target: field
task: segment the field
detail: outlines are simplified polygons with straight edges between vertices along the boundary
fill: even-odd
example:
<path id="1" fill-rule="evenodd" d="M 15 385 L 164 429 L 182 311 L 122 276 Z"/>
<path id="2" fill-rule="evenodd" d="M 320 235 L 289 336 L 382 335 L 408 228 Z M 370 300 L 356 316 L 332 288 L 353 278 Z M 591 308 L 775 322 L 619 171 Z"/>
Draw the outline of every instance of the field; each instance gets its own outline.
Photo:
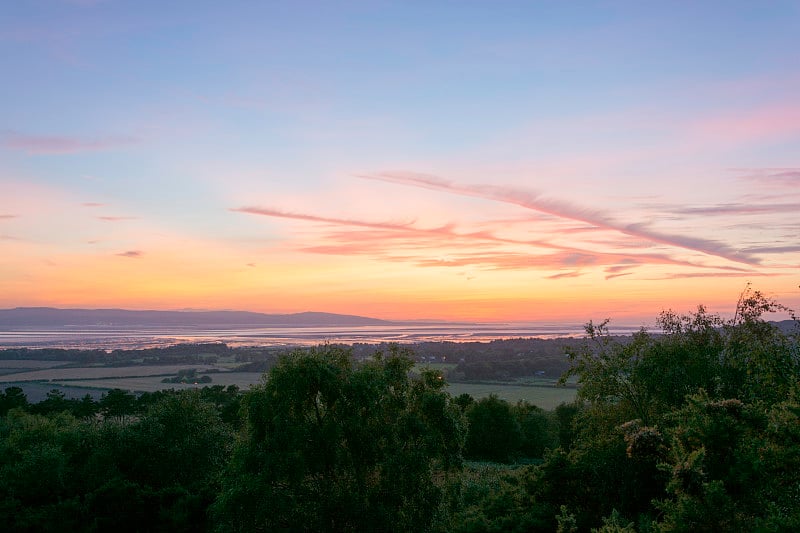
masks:
<path id="1" fill-rule="evenodd" d="M 64 361 L 34 360 L 24 360 L 26 359 L 19 360 L 12 359 L 8 360 L 0 360 L 0 369 L 10 369 L 19 372 L 23 370 L 30 370 L 46 368 L 51 368 L 68 364 L 68 362 Z"/>
<path id="2" fill-rule="evenodd" d="M 87 367 L 51 368 L 22 372 L 0 376 L 0 383 L 7 382 L 36 381 L 79 380 L 137 376 L 161 376 L 177 374 L 178 370 L 195 369 L 200 372 L 218 368 L 212 365 L 194 364 L 183 364 L 179 365 L 162 365 L 115 367 Z"/>
<path id="3" fill-rule="evenodd" d="M 42 400 L 46 392 L 54 388 L 62 390 L 70 397 L 78 397 L 88 392 L 95 396 L 99 392 L 116 388 L 138 392 L 153 392 L 158 390 L 195 388 L 202 385 L 171 383 L 162 383 L 163 377 L 176 375 L 179 370 L 195 369 L 200 373 L 210 370 L 219 370 L 209 375 L 213 380 L 209 385 L 235 385 L 244 391 L 261 381 L 263 374 L 259 372 L 238 372 L 229 370 L 230 365 L 209 365 L 195 364 L 104 367 L 58 368 L 64 363 L 49 361 L 0 361 L 0 389 L 13 385 L 22 387 L 32 402 Z M 512 403 L 523 400 L 545 409 L 552 409 L 563 402 L 570 402 L 575 398 L 576 390 L 574 386 L 556 387 L 550 381 L 538 381 L 531 385 L 495 383 L 450 383 L 447 391 L 454 396 L 466 393 L 477 399 L 493 394 Z M 444 365 L 426 364 L 415 367 L 435 367 Z"/>
<path id="4" fill-rule="evenodd" d="M 160 390 L 173 389 L 178 390 L 218 385 L 228 386 L 235 385 L 245 391 L 252 385 L 261 382 L 262 373 L 254 372 L 222 372 L 220 373 L 209 374 L 213 381 L 207 384 L 201 385 L 174 383 L 162 383 L 163 376 L 124 376 L 100 379 L 64 380 L 55 379 L 51 383 L 55 385 L 78 386 L 94 389 L 110 389 L 117 388 L 139 392 L 152 392 Z"/>
<path id="5" fill-rule="evenodd" d="M 477 399 L 483 398 L 493 394 L 500 398 L 512 403 L 522 400 L 547 410 L 551 410 L 560 404 L 574 401 L 577 390 L 573 387 L 556 387 L 552 383 L 532 386 L 502 384 L 466 383 L 450 383 L 447 390 L 453 397 L 466 393 Z"/>

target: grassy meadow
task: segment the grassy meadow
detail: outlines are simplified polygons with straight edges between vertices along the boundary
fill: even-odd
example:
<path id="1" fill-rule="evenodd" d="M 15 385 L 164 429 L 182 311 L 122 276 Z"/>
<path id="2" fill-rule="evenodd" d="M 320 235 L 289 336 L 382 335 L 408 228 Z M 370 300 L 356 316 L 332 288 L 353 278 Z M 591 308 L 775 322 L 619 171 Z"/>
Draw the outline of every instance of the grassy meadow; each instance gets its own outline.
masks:
<path id="1" fill-rule="evenodd" d="M 476 399 L 482 398 L 494 395 L 511 403 L 515 403 L 519 401 L 524 401 L 547 410 L 553 409 L 561 403 L 567 403 L 574 400 L 577 390 L 574 386 L 556 387 L 554 383 L 543 383 L 539 385 L 518 385 L 499 383 L 459 383 L 450 383 L 447 390 L 453 397 L 466 393 Z"/>
<path id="2" fill-rule="evenodd" d="M 230 364 L 216 365 L 186 364 L 112 367 L 74 367 L 62 368 L 63 362 L 28 360 L 24 361 L 0 361 L 0 388 L 19 386 L 38 394 L 40 390 L 56 388 L 71 392 L 70 397 L 83 390 L 88 391 L 109 390 L 117 388 L 137 392 L 152 392 L 160 390 L 197 388 L 204 385 L 173 383 L 162 383 L 164 377 L 176 375 L 181 370 L 195 369 L 200 373 L 216 370 L 209 374 L 213 381 L 207 385 L 235 385 L 244 391 L 262 381 L 262 372 L 236 372 Z M 538 381 L 532 384 L 482 383 L 449 383 L 447 391 L 454 396 L 466 393 L 477 399 L 493 395 L 513 403 L 523 400 L 545 409 L 551 409 L 563 402 L 573 401 L 577 390 L 573 387 L 556 387 L 552 381 Z M 417 371 L 423 368 L 435 368 L 444 371 L 455 365 L 428 364 L 416 366 Z"/>

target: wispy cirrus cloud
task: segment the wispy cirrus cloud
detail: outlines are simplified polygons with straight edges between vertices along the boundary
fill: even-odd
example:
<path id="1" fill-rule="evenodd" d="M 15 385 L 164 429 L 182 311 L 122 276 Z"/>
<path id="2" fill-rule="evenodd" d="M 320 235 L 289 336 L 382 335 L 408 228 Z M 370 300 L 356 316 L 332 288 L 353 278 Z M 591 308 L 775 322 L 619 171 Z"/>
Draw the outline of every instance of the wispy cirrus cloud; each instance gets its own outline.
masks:
<path id="1" fill-rule="evenodd" d="M 674 273 L 659 277 L 651 278 L 646 278 L 646 281 L 656 281 L 689 278 L 713 278 L 732 277 L 737 278 L 760 277 L 773 277 L 779 275 L 775 273 L 759 272 L 743 272 L 739 273 L 735 272 L 682 272 L 680 273 Z"/>
<path id="2" fill-rule="evenodd" d="M 362 178 L 405 185 L 506 203 L 611 230 L 630 236 L 644 239 L 650 242 L 690 250 L 736 262 L 753 266 L 760 264 L 759 258 L 736 249 L 722 242 L 686 235 L 662 232 L 651 228 L 647 223 L 622 223 L 601 210 L 585 208 L 568 202 L 545 197 L 537 192 L 510 187 L 483 184 L 473 185 L 460 185 L 440 177 L 410 172 L 382 172 L 377 174 L 357 175 Z"/>
<path id="3" fill-rule="evenodd" d="M 115 254 L 116 255 L 120 257 L 131 258 L 139 258 L 143 256 L 144 254 L 145 253 L 139 250 L 130 250 L 128 251 L 127 251 Z"/>
<path id="4" fill-rule="evenodd" d="M 739 168 L 729 169 L 740 174 L 738 179 L 756 183 L 760 186 L 777 187 L 788 187 L 795 188 L 800 187 L 800 168 L 790 168 Z"/>
<path id="5" fill-rule="evenodd" d="M 383 221 L 379 222 L 347 218 L 324 217 L 317 215 L 292 212 L 272 208 L 256 207 L 243 207 L 241 208 L 231 208 L 230 211 L 278 218 L 282 218 L 324 223 L 336 226 L 346 226 L 361 227 L 376 230 L 385 230 L 392 233 L 370 234 L 372 235 L 362 234 L 358 237 L 366 240 L 375 239 L 384 240 L 401 236 L 407 237 L 424 235 L 431 236 L 442 236 L 469 241 L 488 241 L 505 244 L 520 244 L 562 250 L 570 248 L 541 240 L 522 240 L 499 237 L 488 231 L 483 230 L 468 232 L 456 232 L 454 224 L 425 228 L 415 226 L 415 220 L 404 222 Z M 441 246 L 441 239 L 436 243 Z"/>
<path id="6" fill-rule="evenodd" d="M 139 139 L 132 136 L 107 136 L 95 138 L 88 138 L 69 136 L 41 135 L 30 135 L 11 131 L 2 135 L 0 145 L 7 149 L 24 152 L 30 155 L 55 155 L 107 150 L 125 147 L 139 143 Z"/>
<path id="7" fill-rule="evenodd" d="M 0 219 L 11 219 L 18 218 L 18 215 L 8 214 L 0 214 Z"/>
<path id="8" fill-rule="evenodd" d="M 361 220 L 330 217 L 325 217 L 309 214 L 290 212 L 277 209 L 261 207 L 241 207 L 239 208 L 232 208 L 228 211 L 251 214 L 279 218 L 283 218 L 325 223 L 337 225 L 360 226 L 360 227 L 394 229 L 410 229 L 415 221 L 403 222 L 370 222 Z"/>
<path id="9" fill-rule="evenodd" d="M 613 274 L 617 274 L 629 270 L 637 268 L 641 264 L 630 264 L 630 262 L 625 262 L 628 264 L 619 264 L 607 267 L 605 270 L 606 273 Z"/>
<path id="10" fill-rule="evenodd" d="M 746 251 L 750 253 L 767 254 L 785 253 L 789 253 L 800 252 L 800 245 L 790 245 L 788 246 L 771 246 L 755 247 L 747 248 Z"/>
<path id="11" fill-rule="evenodd" d="M 683 207 L 674 207 L 669 210 L 674 214 L 708 216 L 715 215 L 757 215 L 779 213 L 800 213 L 800 204 L 796 203 L 774 204 L 756 204 L 729 203 L 724 204 L 705 206 Z"/>
<path id="12" fill-rule="evenodd" d="M 644 265 L 668 265 L 693 268 L 744 271 L 738 267 L 700 264 L 655 253 L 632 253 L 591 250 L 551 243 L 545 241 L 504 238 L 487 231 L 458 231 L 455 224 L 426 228 L 417 227 L 414 222 L 379 222 L 350 218 L 338 218 L 263 207 L 230 208 L 231 211 L 263 216 L 321 223 L 332 227 L 322 232 L 316 239 L 322 242 L 300 245 L 296 249 L 301 252 L 342 256 L 367 255 L 380 260 L 411 263 L 420 267 L 462 267 L 469 266 L 495 270 L 506 269 L 575 269 L 606 266 L 610 275 Z"/>
<path id="13" fill-rule="evenodd" d="M 551 279 L 551 280 L 567 278 L 573 278 L 582 276 L 584 273 L 580 271 L 570 271 L 547 276 L 546 275 L 546 279 Z"/>
<path id="14" fill-rule="evenodd" d="M 96 219 L 109 222 L 114 222 L 132 220 L 136 220 L 140 217 L 128 216 L 97 216 Z"/>

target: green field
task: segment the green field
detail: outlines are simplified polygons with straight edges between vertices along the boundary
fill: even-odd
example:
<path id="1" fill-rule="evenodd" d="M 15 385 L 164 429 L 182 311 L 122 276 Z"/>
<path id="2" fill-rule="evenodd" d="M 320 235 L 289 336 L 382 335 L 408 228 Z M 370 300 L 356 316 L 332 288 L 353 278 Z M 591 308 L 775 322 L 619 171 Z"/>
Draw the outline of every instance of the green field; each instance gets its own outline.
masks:
<path id="1" fill-rule="evenodd" d="M 116 367 L 101 367 L 97 366 L 89 367 L 47 368 L 22 372 L 0 376 L 0 382 L 45 381 L 68 380 L 102 379 L 120 377 L 167 375 L 177 374 L 179 370 L 197 369 L 199 373 L 218 368 L 212 365 L 194 364 L 179 364 L 175 365 L 159 365 Z"/>
<path id="2" fill-rule="evenodd" d="M 520 385 L 472 383 L 450 383 L 447 390 L 453 397 L 466 393 L 477 399 L 483 398 L 493 394 L 500 398 L 513 403 L 522 400 L 547 410 L 553 410 L 558 404 L 574 401 L 577 390 L 573 387 L 557 387 L 551 383 L 545 383 L 541 385 L 529 386 Z"/>
<path id="3" fill-rule="evenodd" d="M 116 388 L 138 392 L 153 392 L 161 390 L 173 389 L 178 390 L 218 385 L 228 386 L 235 385 L 246 391 L 251 385 L 259 383 L 263 374 L 256 372 L 222 372 L 209 374 L 212 379 L 212 383 L 202 384 L 162 383 L 163 376 L 125 376 L 97 379 L 62 380 L 56 379 L 50 383 L 66 386 L 76 386 L 97 389 L 112 389 Z"/>
<path id="4" fill-rule="evenodd" d="M 215 365 L 189 364 L 118 367 L 107 367 L 59 368 L 55 366 L 63 363 L 47 361 L 6 361 L 7 368 L 0 367 L 0 385 L 25 382 L 42 384 L 51 387 L 61 387 L 93 389 L 120 389 L 141 392 L 153 392 L 158 390 L 195 388 L 203 385 L 171 383 L 161 383 L 165 375 L 175 375 L 178 371 L 193 368 L 201 372 L 215 368 L 222 371 L 209 374 L 212 379 L 211 385 L 235 385 L 244 391 L 261 381 L 263 374 L 259 372 L 242 372 L 230 371 L 231 364 Z M 574 386 L 557 387 L 550 381 L 537 381 L 532 384 L 478 383 L 450 383 L 447 390 L 453 397 L 466 393 L 479 400 L 492 394 L 513 403 L 523 400 L 545 409 L 552 409 L 561 403 L 573 401 L 577 392 Z M 424 364 L 415 366 L 416 371 L 426 367 L 447 371 L 453 364 Z"/>

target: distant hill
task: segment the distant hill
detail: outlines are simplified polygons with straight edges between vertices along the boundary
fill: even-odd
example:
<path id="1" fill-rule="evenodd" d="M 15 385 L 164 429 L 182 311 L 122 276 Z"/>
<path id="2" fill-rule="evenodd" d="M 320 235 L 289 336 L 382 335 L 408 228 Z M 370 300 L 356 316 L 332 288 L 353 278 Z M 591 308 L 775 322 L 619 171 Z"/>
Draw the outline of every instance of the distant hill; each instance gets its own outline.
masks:
<path id="1" fill-rule="evenodd" d="M 800 333 L 800 322 L 793 320 L 785 320 L 777 322 L 773 322 L 783 333 L 788 334 L 793 334 Z"/>
<path id="2" fill-rule="evenodd" d="M 74 326 L 152 327 L 156 326 L 173 327 L 273 327 L 356 326 L 383 325 L 391 325 L 396 323 L 367 317 L 317 312 L 306 312 L 290 314 L 268 314 L 240 311 L 155 311 L 151 310 L 139 311 L 116 309 L 62 309 L 43 307 L 22 307 L 13 309 L 0 310 L 0 327 L 59 327 Z"/>

